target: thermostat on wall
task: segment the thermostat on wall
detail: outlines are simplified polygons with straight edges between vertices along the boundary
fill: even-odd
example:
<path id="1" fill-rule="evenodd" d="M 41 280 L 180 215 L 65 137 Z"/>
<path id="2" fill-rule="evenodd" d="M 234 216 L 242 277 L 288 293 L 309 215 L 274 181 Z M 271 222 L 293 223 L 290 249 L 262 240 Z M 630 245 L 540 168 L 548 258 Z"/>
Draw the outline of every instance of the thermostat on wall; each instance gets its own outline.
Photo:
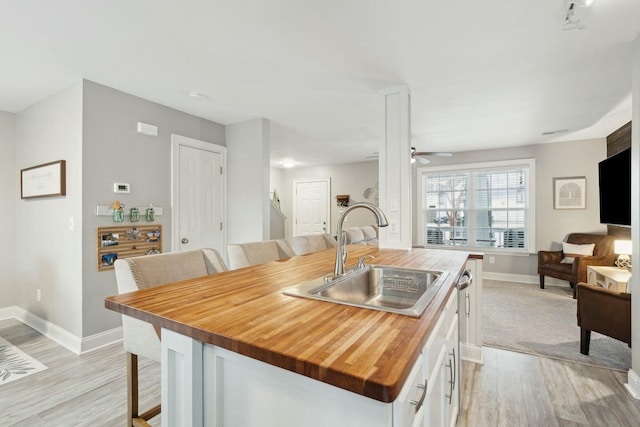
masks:
<path id="1" fill-rule="evenodd" d="M 114 183 L 113 185 L 113 189 L 114 193 L 130 193 L 130 184 L 126 183 Z"/>

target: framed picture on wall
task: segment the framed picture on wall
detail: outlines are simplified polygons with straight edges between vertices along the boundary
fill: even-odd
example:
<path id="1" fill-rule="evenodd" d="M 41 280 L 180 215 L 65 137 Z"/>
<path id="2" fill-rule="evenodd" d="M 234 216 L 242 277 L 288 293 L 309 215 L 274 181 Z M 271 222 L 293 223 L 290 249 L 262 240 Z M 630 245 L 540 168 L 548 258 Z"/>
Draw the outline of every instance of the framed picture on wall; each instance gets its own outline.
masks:
<path id="1" fill-rule="evenodd" d="M 21 170 L 21 198 L 25 199 L 41 197 L 66 196 L 66 163 L 64 159 L 27 168 Z"/>
<path id="2" fill-rule="evenodd" d="M 586 209 L 586 179 L 583 175 L 582 177 L 563 177 L 553 178 L 554 209 Z"/>

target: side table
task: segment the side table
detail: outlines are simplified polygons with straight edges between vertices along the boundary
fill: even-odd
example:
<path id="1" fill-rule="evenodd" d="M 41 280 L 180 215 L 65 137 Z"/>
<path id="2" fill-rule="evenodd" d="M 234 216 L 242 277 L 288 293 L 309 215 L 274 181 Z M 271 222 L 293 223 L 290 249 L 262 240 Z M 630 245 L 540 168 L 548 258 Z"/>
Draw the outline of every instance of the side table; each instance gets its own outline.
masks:
<path id="1" fill-rule="evenodd" d="M 612 266 L 587 266 L 587 280 L 589 284 L 610 289 L 616 290 L 619 292 L 626 292 L 627 284 L 632 273 L 626 269 Z"/>

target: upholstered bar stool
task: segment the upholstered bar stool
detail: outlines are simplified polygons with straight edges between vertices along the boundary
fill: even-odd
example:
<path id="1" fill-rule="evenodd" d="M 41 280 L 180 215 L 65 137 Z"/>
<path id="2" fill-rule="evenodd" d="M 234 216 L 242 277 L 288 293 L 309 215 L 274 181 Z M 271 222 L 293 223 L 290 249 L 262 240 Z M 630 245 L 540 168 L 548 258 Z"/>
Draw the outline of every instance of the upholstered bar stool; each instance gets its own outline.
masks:
<path id="1" fill-rule="evenodd" d="M 235 244 L 229 244 L 227 248 L 228 252 L 228 265 L 232 270 L 273 261 L 291 257 L 297 255 L 289 243 L 282 238 L 277 240 L 271 240 L 245 243 Z"/>
<path id="2" fill-rule="evenodd" d="M 336 240 L 328 234 L 317 234 L 313 235 L 297 236 L 293 237 L 291 243 L 296 255 L 304 255 L 310 253 L 321 251 L 336 247 Z"/>
<path id="3" fill-rule="evenodd" d="M 217 251 L 213 249 L 200 249 L 189 251 L 159 254 L 116 260 L 114 264 L 119 295 L 155 286 L 227 271 L 227 267 Z M 139 414 L 138 365 L 138 355 L 159 362 L 161 354 L 159 330 L 155 330 L 151 324 L 122 314 L 123 330 L 123 341 L 126 354 L 127 378 L 127 426 L 148 426 L 147 421 L 160 413 L 161 409 L 159 404 L 144 413 Z"/>

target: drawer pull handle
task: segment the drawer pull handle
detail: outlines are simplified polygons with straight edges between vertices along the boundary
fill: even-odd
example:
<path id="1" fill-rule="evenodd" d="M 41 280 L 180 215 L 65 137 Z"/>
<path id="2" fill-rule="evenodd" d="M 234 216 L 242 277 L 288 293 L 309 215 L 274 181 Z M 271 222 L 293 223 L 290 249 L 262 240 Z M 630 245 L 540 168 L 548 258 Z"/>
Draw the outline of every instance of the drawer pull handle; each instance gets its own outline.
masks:
<path id="1" fill-rule="evenodd" d="M 445 397 L 449 399 L 449 404 L 453 403 L 452 402 L 453 392 L 453 386 L 454 382 L 453 375 L 453 366 L 451 360 L 448 361 L 450 362 L 446 365 L 450 370 L 450 379 L 449 383 L 450 389 L 449 395 L 445 394 Z"/>
<path id="2" fill-rule="evenodd" d="M 410 404 L 411 404 L 416 406 L 415 410 L 416 414 L 422 406 L 426 396 L 427 386 L 427 380 L 425 379 L 424 385 L 422 384 L 417 384 L 416 387 L 423 390 L 421 397 L 420 397 L 419 401 L 410 400 Z"/>
<path id="3" fill-rule="evenodd" d="M 470 315 L 470 297 L 469 293 L 466 293 L 465 296 L 465 315 L 468 319 Z"/>
<path id="4" fill-rule="evenodd" d="M 456 370 L 457 372 L 456 365 L 456 357 L 455 348 L 452 348 L 452 353 L 449 354 L 453 357 L 453 366 L 452 370 L 453 372 L 453 389 L 455 389 L 456 381 L 457 383 L 456 376 Z"/>

